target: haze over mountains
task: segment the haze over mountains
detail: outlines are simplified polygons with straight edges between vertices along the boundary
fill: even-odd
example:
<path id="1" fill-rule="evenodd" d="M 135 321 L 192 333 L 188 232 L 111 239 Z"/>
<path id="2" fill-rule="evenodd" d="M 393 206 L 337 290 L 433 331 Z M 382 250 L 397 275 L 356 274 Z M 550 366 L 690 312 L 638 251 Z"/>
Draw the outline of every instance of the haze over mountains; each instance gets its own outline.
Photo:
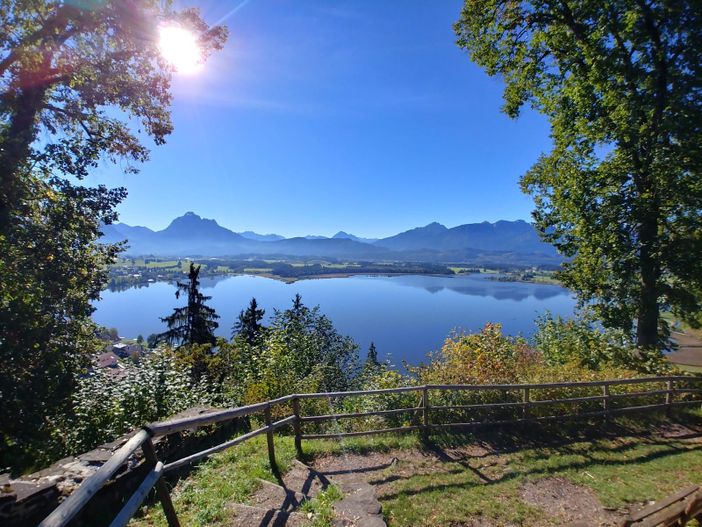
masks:
<path id="1" fill-rule="evenodd" d="M 172 221 L 170 225 L 161 231 L 119 223 L 103 226 L 103 242 L 110 243 L 126 240 L 128 245 L 125 254 L 130 256 L 193 257 L 248 257 L 259 256 L 327 258 L 370 261 L 460 262 L 473 265 L 556 266 L 563 260 L 552 246 L 541 241 L 533 226 L 523 220 L 474 223 L 448 228 L 438 223 L 433 223 L 381 239 L 363 238 L 341 231 L 330 238 L 315 235 L 289 238 L 274 234 L 261 235 L 251 231 L 236 233 L 219 225 L 215 220 L 202 218 L 191 211 Z"/>

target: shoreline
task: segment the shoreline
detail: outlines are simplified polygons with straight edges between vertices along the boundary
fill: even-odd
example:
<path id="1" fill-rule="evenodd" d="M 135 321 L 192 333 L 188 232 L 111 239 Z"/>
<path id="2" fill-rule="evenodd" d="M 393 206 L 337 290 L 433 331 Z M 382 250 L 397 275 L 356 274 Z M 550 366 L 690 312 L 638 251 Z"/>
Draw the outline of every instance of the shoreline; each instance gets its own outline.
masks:
<path id="1" fill-rule="evenodd" d="M 355 276 L 383 277 L 406 276 L 424 276 L 457 278 L 462 276 L 479 275 L 488 275 L 484 279 L 501 282 L 529 283 L 539 285 L 550 285 L 564 287 L 560 282 L 547 280 L 533 279 L 529 280 L 502 274 L 496 272 L 446 273 L 388 272 L 369 272 L 346 270 L 342 272 L 332 272 L 320 274 L 310 274 L 291 277 L 265 272 L 260 273 L 244 272 L 228 272 L 204 274 L 203 277 L 213 277 L 246 276 L 261 277 L 278 281 L 287 284 L 292 284 L 299 281 L 319 279 L 347 278 Z M 156 283 L 172 283 L 180 277 L 169 277 L 164 279 L 132 283 L 124 288 L 141 287 Z M 105 290 L 114 290 L 107 286 Z"/>

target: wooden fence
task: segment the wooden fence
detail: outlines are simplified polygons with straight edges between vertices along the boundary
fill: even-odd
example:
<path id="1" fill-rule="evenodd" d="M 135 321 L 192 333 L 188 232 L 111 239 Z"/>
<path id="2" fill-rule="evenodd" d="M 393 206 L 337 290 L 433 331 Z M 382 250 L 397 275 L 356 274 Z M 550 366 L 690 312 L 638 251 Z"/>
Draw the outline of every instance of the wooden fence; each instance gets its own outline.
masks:
<path id="1" fill-rule="evenodd" d="M 266 434 L 270 466 L 276 471 L 274 432 L 285 427 L 293 427 L 297 456 L 302 457 L 302 441 L 313 439 L 337 439 L 364 435 L 418 431 L 427 439 L 433 430 L 469 429 L 478 427 L 554 421 L 567 419 L 603 417 L 632 412 L 664 410 L 668 412 L 675 407 L 702 404 L 700 396 L 690 399 L 691 395 L 702 393 L 702 377 L 671 376 L 587 382 L 484 385 L 428 385 L 361 391 L 295 394 L 252 405 L 212 412 L 198 416 L 155 423 L 142 428 L 123 445 L 97 472 L 87 479 L 41 523 L 40 527 L 66 526 L 103 486 L 133 455 L 137 449 L 141 449 L 145 460 L 152 468 L 112 522 L 109 527 L 126 526 L 154 486 L 170 527 L 178 526 L 179 522 L 163 475 L 244 442 L 260 434 Z M 255 414 L 263 414 L 263 426 L 218 445 L 165 464 L 158 459 L 152 442 L 153 438 L 246 417 Z M 321 415 L 302 415 L 301 407 L 305 401 L 321 400 L 333 408 L 332 402 L 357 397 L 395 395 L 415 395 L 418 405 Z M 370 417 L 393 418 L 399 415 L 407 416 L 400 425 L 366 430 L 336 431 L 320 430 L 316 433 L 303 433 L 303 427 Z M 292 414 L 274 421 L 272 415 L 281 409 Z M 452 412 L 463 412 L 462 418 L 454 421 Z M 675 395 L 687 394 L 688 399 L 675 400 Z M 575 397 L 569 396 L 573 392 L 589 394 Z M 642 385 L 650 389 L 644 390 L 631 390 Z M 633 399 L 639 399 L 638 404 L 626 404 Z M 534 397 L 540 393 L 546 394 L 549 398 Z M 452 403 L 431 405 L 433 401 Z M 544 410 L 557 407 L 558 411 Z"/>

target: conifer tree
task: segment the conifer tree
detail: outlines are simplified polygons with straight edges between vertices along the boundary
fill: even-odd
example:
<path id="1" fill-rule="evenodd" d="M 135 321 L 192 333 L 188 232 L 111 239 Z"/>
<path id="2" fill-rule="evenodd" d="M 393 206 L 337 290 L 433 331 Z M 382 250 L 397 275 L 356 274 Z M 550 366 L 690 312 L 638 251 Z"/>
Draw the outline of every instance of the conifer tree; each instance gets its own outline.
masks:
<path id="1" fill-rule="evenodd" d="M 371 342 L 368 351 L 366 361 L 366 367 L 378 367 L 380 364 L 378 360 L 378 356 L 376 347 L 374 343 L 375 342 Z"/>
<path id="2" fill-rule="evenodd" d="M 258 339 L 264 327 L 261 322 L 265 313 L 265 309 L 259 309 L 255 298 L 252 298 L 247 309 L 241 311 L 232 329 L 232 338 L 241 335 L 248 344 L 254 344 Z"/>
<path id="3" fill-rule="evenodd" d="M 219 325 L 216 320 L 219 318 L 214 309 L 205 304 L 211 297 L 203 295 L 199 290 L 199 274 L 201 267 L 190 263 L 188 282 L 177 282 L 176 298 L 179 298 L 181 293 L 187 294 L 187 305 L 175 308 L 171 315 L 160 319 L 167 324 L 169 330 L 159 335 L 159 340 L 179 347 L 192 344 L 215 344 L 214 332 Z"/>

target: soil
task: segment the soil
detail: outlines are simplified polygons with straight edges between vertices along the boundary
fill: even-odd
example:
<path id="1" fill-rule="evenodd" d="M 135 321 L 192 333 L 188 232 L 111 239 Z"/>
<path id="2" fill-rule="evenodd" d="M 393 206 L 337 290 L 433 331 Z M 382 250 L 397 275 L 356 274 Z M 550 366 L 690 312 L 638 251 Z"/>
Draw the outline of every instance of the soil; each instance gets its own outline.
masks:
<path id="1" fill-rule="evenodd" d="M 628 511 L 616 511 L 606 510 L 602 505 L 596 495 L 591 489 L 576 485 L 566 478 L 553 477 L 524 482 L 521 491 L 521 500 L 540 509 L 553 518 L 565 524 L 578 521 L 586 521 L 589 526 L 616 526 L 625 516 Z"/>

